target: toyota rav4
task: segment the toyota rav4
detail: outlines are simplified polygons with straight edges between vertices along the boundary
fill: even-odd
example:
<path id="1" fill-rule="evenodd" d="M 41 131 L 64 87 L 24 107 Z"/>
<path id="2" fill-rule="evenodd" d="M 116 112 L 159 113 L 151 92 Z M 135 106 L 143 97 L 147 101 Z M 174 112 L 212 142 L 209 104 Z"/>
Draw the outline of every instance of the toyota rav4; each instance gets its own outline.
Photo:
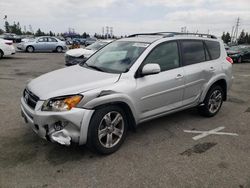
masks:
<path id="1" fill-rule="evenodd" d="M 39 136 L 50 141 L 66 145 L 74 143 L 81 145 L 85 144 L 97 152 L 104 154 L 109 154 L 117 150 L 125 140 L 128 128 L 134 128 L 140 123 L 191 107 L 197 107 L 201 114 L 208 117 L 212 117 L 218 113 L 223 103 L 227 98 L 227 93 L 232 83 L 232 59 L 227 56 L 223 43 L 213 35 L 162 32 L 158 33 L 135 34 L 128 37 L 114 41 L 95 53 L 86 61 L 74 66 L 61 69 L 45 74 L 29 82 L 23 93 L 21 100 L 21 109 L 23 118 Z"/>

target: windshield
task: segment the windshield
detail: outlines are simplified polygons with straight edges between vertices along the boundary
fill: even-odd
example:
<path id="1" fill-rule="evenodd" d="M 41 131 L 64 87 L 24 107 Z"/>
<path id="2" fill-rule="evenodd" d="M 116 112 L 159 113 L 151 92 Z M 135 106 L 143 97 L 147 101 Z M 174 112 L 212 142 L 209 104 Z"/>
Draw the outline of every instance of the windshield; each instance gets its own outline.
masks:
<path id="1" fill-rule="evenodd" d="M 87 67 L 94 68 L 100 71 L 114 73 L 120 73 L 127 72 L 129 69 L 137 59 L 142 53 L 149 45 L 148 43 L 133 42 L 121 41 L 116 41 L 114 42 L 109 44 L 98 51 L 88 59 L 85 63 L 80 65 Z"/>
<path id="2" fill-rule="evenodd" d="M 96 51 L 100 49 L 102 47 L 107 44 L 107 42 L 103 42 L 97 41 L 99 42 L 96 42 L 91 45 L 90 45 L 84 49 L 90 50 L 92 50 Z"/>

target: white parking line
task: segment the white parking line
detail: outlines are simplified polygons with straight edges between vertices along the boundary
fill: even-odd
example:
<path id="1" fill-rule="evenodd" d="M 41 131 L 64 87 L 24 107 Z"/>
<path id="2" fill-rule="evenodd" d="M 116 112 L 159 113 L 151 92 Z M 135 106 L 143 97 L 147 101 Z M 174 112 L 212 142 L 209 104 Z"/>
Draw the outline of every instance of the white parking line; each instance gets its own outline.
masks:
<path id="1" fill-rule="evenodd" d="M 213 135 L 227 135 L 234 136 L 238 136 L 238 134 L 234 133 L 223 132 L 219 132 L 219 131 L 224 129 L 226 127 L 219 127 L 214 129 L 213 129 L 209 131 L 204 131 L 188 130 L 184 130 L 184 132 L 188 133 L 201 134 L 196 136 L 195 136 L 191 139 L 196 140 L 198 140 L 207 136 L 215 134 Z"/>
<path id="2" fill-rule="evenodd" d="M 250 75 L 246 74 L 244 75 L 234 75 L 237 76 L 246 77 L 250 77 Z"/>

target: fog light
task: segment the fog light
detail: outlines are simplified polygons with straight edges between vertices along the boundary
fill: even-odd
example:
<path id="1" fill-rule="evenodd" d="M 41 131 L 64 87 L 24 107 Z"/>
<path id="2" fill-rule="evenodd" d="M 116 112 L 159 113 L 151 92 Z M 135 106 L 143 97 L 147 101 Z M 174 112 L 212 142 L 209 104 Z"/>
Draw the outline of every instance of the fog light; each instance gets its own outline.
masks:
<path id="1" fill-rule="evenodd" d="M 63 122 L 61 121 L 59 121 L 55 123 L 54 126 L 55 131 L 59 131 L 63 129 L 68 123 L 67 121 Z"/>
<path id="2" fill-rule="evenodd" d="M 57 122 L 54 124 L 54 127 L 55 131 L 59 131 L 63 129 L 63 126 L 61 121 Z"/>

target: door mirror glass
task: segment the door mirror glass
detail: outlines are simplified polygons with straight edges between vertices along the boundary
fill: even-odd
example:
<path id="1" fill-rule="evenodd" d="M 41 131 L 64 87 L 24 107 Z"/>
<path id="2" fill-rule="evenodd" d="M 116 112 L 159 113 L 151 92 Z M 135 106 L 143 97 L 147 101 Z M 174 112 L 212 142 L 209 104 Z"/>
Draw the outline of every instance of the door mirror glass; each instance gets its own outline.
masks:
<path id="1" fill-rule="evenodd" d="M 161 72 L 161 69 L 159 65 L 158 64 L 150 63 L 148 64 L 146 64 L 142 69 L 141 75 L 143 76 L 148 75 L 157 74 Z"/>

